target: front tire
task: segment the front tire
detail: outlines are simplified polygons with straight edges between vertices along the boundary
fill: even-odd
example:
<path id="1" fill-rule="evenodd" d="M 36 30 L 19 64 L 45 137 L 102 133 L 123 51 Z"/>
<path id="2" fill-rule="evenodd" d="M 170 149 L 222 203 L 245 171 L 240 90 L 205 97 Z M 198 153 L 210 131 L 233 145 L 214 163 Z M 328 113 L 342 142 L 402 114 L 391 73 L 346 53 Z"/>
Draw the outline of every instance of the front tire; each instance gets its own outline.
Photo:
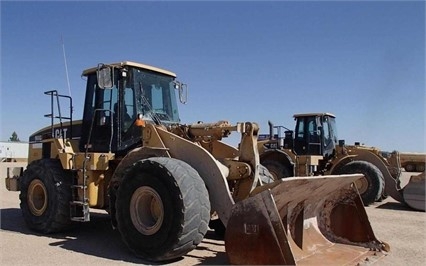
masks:
<path id="1" fill-rule="evenodd" d="M 382 173 L 376 166 L 369 162 L 363 161 L 352 161 L 341 168 L 339 172 L 341 174 L 353 174 L 360 173 L 364 175 L 364 177 L 355 183 L 357 187 L 361 197 L 364 205 L 367 206 L 377 201 L 381 198 L 384 193 L 384 187 L 385 181 Z"/>
<path id="2" fill-rule="evenodd" d="M 272 176 L 274 180 L 277 180 L 283 178 L 289 177 L 291 176 L 290 171 L 287 166 L 274 160 L 266 160 L 262 162 L 262 165 L 267 168 L 267 169 Z"/>
<path id="3" fill-rule="evenodd" d="M 72 196 L 71 192 L 72 176 L 70 173 L 63 170 L 61 164 L 58 160 L 50 159 L 43 159 L 31 162 L 20 179 L 21 194 L 20 192 L 20 207 L 22 211 L 24 219 L 29 228 L 36 231 L 44 233 L 51 233 L 63 231 L 70 228 L 72 224 L 70 217 L 70 203 Z"/>
<path id="4" fill-rule="evenodd" d="M 413 164 L 407 164 L 404 168 L 406 172 L 414 172 L 415 170 L 415 165 Z"/>
<path id="5" fill-rule="evenodd" d="M 210 204 L 207 190 L 202 179 L 194 169 L 184 162 L 171 158 L 149 158 L 135 163 L 126 173 L 117 191 L 116 210 L 117 226 L 125 243 L 138 256 L 153 261 L 164 261 L 174 259 L 186 254 L 197 246 L 202 240 L 207 231 L 210 218 Z"/>

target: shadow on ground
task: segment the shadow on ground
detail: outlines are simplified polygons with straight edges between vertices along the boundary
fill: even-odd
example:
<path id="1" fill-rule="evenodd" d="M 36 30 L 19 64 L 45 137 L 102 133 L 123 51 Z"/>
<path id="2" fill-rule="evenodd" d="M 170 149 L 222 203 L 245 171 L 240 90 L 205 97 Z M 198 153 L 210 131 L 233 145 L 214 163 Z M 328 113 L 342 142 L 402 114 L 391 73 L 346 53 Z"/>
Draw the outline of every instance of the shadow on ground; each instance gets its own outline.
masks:
<path id="1" fill-rule="evenodd" d="M 85 223 L 78 223 L 75 228 L 66 232 L 46 235 L 35 232 L 29 229 L 26 225 L 22 216 L 20 209 L 1 209 L 1 229 L 28 235 L 32 235 L 42 237 L 48 237 L 54 239 L 50 244 L 52 246 L 58 246 L 65 249 L 80 253 L 115 260 L 136 263 L 149 263 L 137 258 L 130 252 L 121 240 L 119 232 L 112 229 L 108 215 L 97 213 L 91 214 L 91 222 Z"/>
<path id="2" fill-rule="evenodd" d="M 196 265 L 224 265 L 228 264 L 228 259 L 224 250 L 224 240 L 223 236 L 219 236 L 212 230 L 207 232 L 203 241 L 195 250 L 208 250 L 212 254 L 214 254 L 214 257 L 208 257 L 196 256 L 191 253 L 184 256 L 186 257 L 191 257 L 200 261 Z M 218 247 L 223 251 L 213 250 L 209 248 L 214 246 Z"/>
<path id="3" fill-rule="evenodd" d="M 118 231 L 113 229 L 110 223 L 109 215 L 105 213 L 91 213 L 91 221 L 87 223 L 78 223 L 75 228 L 66 232 L 46 235 L 38 233 L 28 229 L 22 216 L 20 209 L 14 208 L 0 209 L 1 225 L 0 227 L 2 230 L 14 232 L 21 234 L 42 237 L 47 237 L 52 239 L 49 245 L 54 246 L 58 246 L 66 250 L 117 261 L 123 261 L 138 264 L 157 265 L 155 263 L 138 258 L 130 252 L 126 245 L 122 242 L 121 237 Z"/>
<path id="4" fill-rule="evenodd" d="M 415 212 L 424 212 L 422 211 L 416 210 L 410 207 L 404 203 L 396 202 L 386 202 L 377 206 L 376 207 L 376 208 L 381 209 L 385 209 L 402 211 Z"/>

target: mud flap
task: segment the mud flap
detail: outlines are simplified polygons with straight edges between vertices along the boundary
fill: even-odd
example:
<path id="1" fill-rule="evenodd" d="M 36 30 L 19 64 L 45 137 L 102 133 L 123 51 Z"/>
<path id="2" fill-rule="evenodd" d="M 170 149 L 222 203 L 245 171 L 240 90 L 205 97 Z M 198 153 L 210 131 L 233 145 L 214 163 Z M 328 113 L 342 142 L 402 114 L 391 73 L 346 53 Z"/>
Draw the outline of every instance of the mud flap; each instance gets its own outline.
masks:
<path id="1" fill-rule="evenodd" d="M 384 256 L 389 249 L 388 245 L 376 239 L 373 232 L 360 197 L 355 187 L 351 184 L 363 175 L 344 175 L 340 176 L 300 177 L 282 179 L 275 182 L 268 189 L 235 204 L 228 222 L 225 237 L 225 246 L 230 264 L 270 264 L 296 264 L 301 265 L 306 264 L 339 265 L 363 263 L 367 260 L 370 263 Z"/>
<path id="2" fill-rule="evenodd" d="M 411 208 L 422 211 L 425 211 L 426 207 L 425 204 L 425 184 L 426 186 L 425 177 L 425 172 L 422 173 L 418 175 L 415 175 L 411 176 L 409 183 L 404 187 L 403 191 L 403 195 L 405 203 L 411 207 Z"/>

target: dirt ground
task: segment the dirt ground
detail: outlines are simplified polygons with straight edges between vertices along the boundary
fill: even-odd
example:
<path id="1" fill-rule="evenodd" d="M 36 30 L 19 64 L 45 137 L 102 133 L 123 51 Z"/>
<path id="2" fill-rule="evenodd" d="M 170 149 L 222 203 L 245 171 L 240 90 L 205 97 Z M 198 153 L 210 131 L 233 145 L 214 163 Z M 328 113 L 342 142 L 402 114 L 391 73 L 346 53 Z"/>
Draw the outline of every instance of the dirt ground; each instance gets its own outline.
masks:
<path id="1" fill-rule="evenodd" d="M 82 224 L 78 229 L 67 233 L 45 236 L 31 231 L 26 227 L 19 208 L 19 192 L 10 192 L 5 189 L 4 179 L 2 177 L 0 184 L 1 229 L 0 234 L 0 261 L 2 265 L 86 265 L 90 264 L 99 265 L 110 265 L 131 264 L 152 265 L 152 263 L 136 258 L 121 241 L 119 233 L 111 228 L 107 214 L 103 212 L 92 212 L 92 222 Z M 370 222 L 377 238 L 388 243 L 392 251 L 375 265 L 426 265 L 426 213 L 412 210 L 390 198 L 382 202 L 366 208 Z M 223 241 L 217 238 L 213 232 L 209 231 L 204 240 L 197 248 L 180 259 L 166 265 L 224 265 L 228 264 Z M 405 180 L 409 177 L 409 173 L 403 173 Z"/>

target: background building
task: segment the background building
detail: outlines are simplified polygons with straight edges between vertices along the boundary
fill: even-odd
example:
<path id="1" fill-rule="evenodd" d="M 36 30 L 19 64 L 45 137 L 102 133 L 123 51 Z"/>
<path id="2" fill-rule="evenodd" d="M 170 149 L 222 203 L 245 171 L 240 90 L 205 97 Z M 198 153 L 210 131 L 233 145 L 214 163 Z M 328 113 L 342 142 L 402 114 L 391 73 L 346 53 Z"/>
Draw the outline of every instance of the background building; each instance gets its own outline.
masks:
<path id="1" fill-rule="evenodd" d="M 27 161 L 28 155 L 29 144 L 26 142 L 18 142 L 4 141 L 0 141 L 0 161 L 3 162 L 10 161 L 8 162 L 19 161 Z"/>

